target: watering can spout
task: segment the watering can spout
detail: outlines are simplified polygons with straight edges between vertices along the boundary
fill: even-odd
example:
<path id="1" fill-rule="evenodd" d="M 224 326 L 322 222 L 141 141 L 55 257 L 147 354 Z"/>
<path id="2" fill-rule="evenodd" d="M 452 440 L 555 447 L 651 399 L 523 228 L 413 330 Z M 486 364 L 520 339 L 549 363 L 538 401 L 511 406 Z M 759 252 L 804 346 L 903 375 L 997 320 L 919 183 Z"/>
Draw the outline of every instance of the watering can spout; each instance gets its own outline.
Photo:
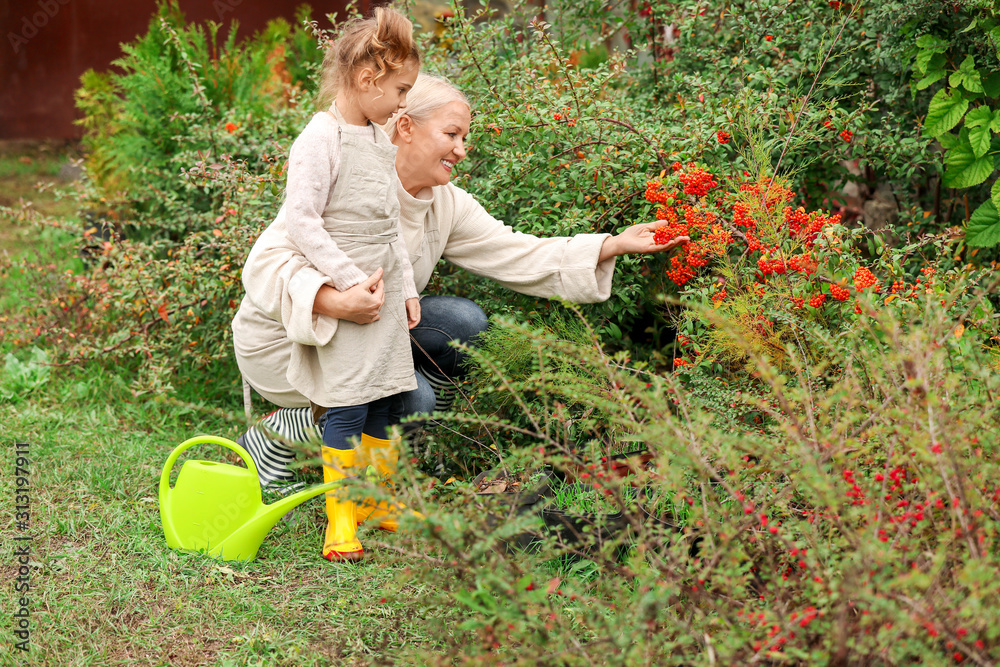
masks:
<path id="1" fill-rule="evenodd" d="M 315 486 L 288 496 L 270 504 L 261 504 L 256 514 L 237 529 L 218 546 L 219 551 L 223 554 L 226 560 L 250 560 L 255 556 L 257 549 L 265 537 L 279 520 L 294 508 L 310 499 L 340 486 L 340 481 Z M 253 552 L 250 556 L 245 555 L 249 545 L 253 545 Z"/>
<path id="2" fill-rule="evenodd" d="M 165 537 L 169 547 L 204 552 L 213 557 L 225 560 L 253 560 L 266 535 L 282 516 L 301 503 L 339 486 L 340 481 L 315 486 L 284 498 L 270 505 L 262 504 L 256 466 L 247 452 L 235 442 L 212 436 L 198 436 L 182 443 L 171 453 L 164 467 L 160 482 L 160 513 Z M 208 461 L 188 460 L 181 469 L 174 487 L 170 487 L 170 473 L 179 455 L 192 446 L 205 443 L 223 446 L 239 454 L 246 464 L 246 468 Z"/>

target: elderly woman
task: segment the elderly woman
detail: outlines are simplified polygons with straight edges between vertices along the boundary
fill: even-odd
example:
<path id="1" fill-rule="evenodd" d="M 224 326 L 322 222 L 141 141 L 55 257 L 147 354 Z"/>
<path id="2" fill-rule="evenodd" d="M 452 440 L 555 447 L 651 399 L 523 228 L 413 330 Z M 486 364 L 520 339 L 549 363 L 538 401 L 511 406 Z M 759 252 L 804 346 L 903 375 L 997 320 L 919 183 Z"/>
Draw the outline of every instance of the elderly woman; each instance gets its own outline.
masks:
<path id="1" fill-rule="evenodd" d="M 559 297 L 582 304 L 608 299 L 617 255 L 666 251 L 687 239 L 677 239 L 664 246 L 653 241 L 654 222 L 635 225 L 618 234 L 581 234 L 571 237 L 541 238 L 517 232 L 491 216 L 470 194 L 450 183 L 453 168 L 466 156 L 465 142 L 471 122 L 470 103 L 460 91 L 443 79 L 422 73 L 409 93 L 406 108 L 389 121 L 386 132 L 397 147 L 396 166 L 402 230 L 418 291 L 424 290 L 440 258 L 518 292 L 539 297 Z M 287 467 L 294 453 L 265 434 L 268 429 L 291 441 L 303 440 L 312 423 L 309 400 L 293 389 L 285 375 L 303 346 L 321 346 L 331 339 L 339 319 L 365 324 L 379 319 L 384 296 L 380 270 L 343 292 L 334 288 L 330 280 L 307 262 L 280 233 L 278 225 L 271 225 L 257 240 L 242 271 L 246 294 L 232 324 L 237 362 L 246 382 L 262 396 L 282 408 L 265 418 L 266 429 L 254 427 L 240 439 L 257 463 L 263 485 L 292 477 Z M 449 343 L 453 341 L 468 342 L 487 327 L 487 317 L 473 301 L 445 295 L 421 297 L 422 322 L 410 332 L 419 388 L 403 395 L 403 415 L 427 413 L 447 407 L 453 382 L 462 372 L 462 357 Z"/>

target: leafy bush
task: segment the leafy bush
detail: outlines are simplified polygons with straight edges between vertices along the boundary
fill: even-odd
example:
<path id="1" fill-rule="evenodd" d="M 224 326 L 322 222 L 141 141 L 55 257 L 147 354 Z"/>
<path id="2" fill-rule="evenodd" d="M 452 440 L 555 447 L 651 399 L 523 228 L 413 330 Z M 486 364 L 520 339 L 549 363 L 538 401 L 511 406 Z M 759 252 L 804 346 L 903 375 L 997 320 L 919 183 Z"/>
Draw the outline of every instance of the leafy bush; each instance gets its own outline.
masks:
<path id="1" fill-rule="evenodd" d="M 57 346 L 63 363 L 116 363 L 135 377 L 137 389 L 168 392 L 179 380 L 197 385 L 200 397 L 232 394 L 238 377 L 232 360 L 229 324 L 243 294 L 239 273 L 256 236 L 278 213 L 287 149 L 312 112 L 307 103 L 320 54 L 312 34 L 301 25 L 293 28 L 279 19 L 258 35 L 238 42 L 235 22 L 222 40 L 218 24 L 186 24 L 175 3 L 162 3 L 146 34 L 123 47 L 125 55 L 115 63 L 119 71 L 85 74 L 76 100 L 84 115 L 87 177 L 75 195 L 86 217 L 81 227 L 54 220 L 40 222 L 69 228 L 79 237 L 89 266 L 83 271 L 51 276 L 53 289 L 6 323 L 12 340 Z M 46 267 L 21 261 L 8 270 L 49 277 Z M 206 368 L 223 382 L 204 383 Z M 10 211 L 7 215 L 38 218 L 29 211 Z"/>
<path id="2" fill-rule="evenodd" d="M 223 40 L 219 23 L 187 24 L 176 2 L 162 2 L 145 35 L 123 46 L 124 55 L 112 64 L 120 71 L 85 72 L 76 102 L 82 112 L 88 173 L 102 198 L 99 214 L 106 210 L 127 226 L 131 236 L 180 239 L 184 234 L 205 229 L 218 212 L 220 193 L 178 177 L 197 161 L 220 162 L 227 158 L 259 173 L 268 171 L 266 156 L 295 135 L 307 112 L 299 108 L 303 97 L 312 90 L 318 51 L 300 28 L 293 30 L 283 20 L 272 21 L 265 31 L 238 43 L 236 22 Z M 285 63 L 292 58 L 299 65 L 291 70 Z"/>
<path id="3" fill-rule="evenodd" d="M 576 402 L 604 410 L 618 406 L 613 418 L 654 454 L 655 466 L 633 478 L 646 492 L 675 500 L 687 508 L 682 522 L 656 520 L 627 498 L 624 483 L 612 475 L 596 475 L 589 480 L 613 499 L 629 525 L 600 550 L 544 531 L 530 553 L 503 547 L 523 531 L 537 530 L 527 514 L 468 490 L 452 491 L 447 503 L 423 506 L 430 520 L 412 541 L 410 553 L 427 555 L 409 576 L 427 596 L 426 604 L 445 609 L 457 602 L 456 626 L 441 623 L 432 641 L 468 662 L 591 664 L 745 664 L 756 661 L 808 664 L 949 664 L 966 661 L 989 665 L 1000 657 L 1000 638 L 991 621 L 998 611 L 996 530 L 1000 447 L 997 407 L 997 359 L 956 337 L 949 311 L 931 301 L 919 326 L 884 315 L 852 345 L 831 348 L 821 382 L 811 382 L 818 369 L 788 346 L 789 364 L 782 371 L 748 344 L 764 386 L 757 403 L 769 422 L 761 429 L 722 429 L 675 375 L 656 379 L 652 386 L 589 345 L 566 345 L 551 354 L 615 381 L 614 403 L 598 401 L 588 392 L 575 393 Z M 565 468 L 581 458 L 561 436 L 572 427 L 565 412 L 538 410 L 533 445 L 516 452 L 519 464 Z M 518 329 L 534 345 L 551 349 L 549 338 Z M 547 373 L 534 373 L 536 387 L 549 386 Z M 420 661 L 435 660 L 416 648 Z"/>
<path id="4" fill-rule="evenodd" d="M 425 69 L 446 73 L 470 95 L 475 107 L 473 150 L 456 180 L 518 230 L 546 236 L 611 231 L 655 218 L 655 206 L 642 197 L 646 182 L 675 163 L 695 162 L 727 183 L 775 177 L 800 197 L 799 205 L 841 214 L 844 244 L 857 243 L 870 262 L 884 257 L 887 245 L 869 237 L 854 223 L 863 202 L 844 199 L 845 178 L 858 194 L 890 178 L 895 213 L 888 215 L 887 246 L 930 249 L 916 234 L 943 229 L 957 209 L 946 193 L 929 203 L 941 165 L 931 143 L 920 134 L 919 117 L 931 89 L 910 96 L 907 53 L 916 53 L 915 40 L 979 10 L 967 2 L 956 16 L 926 0 L 892 0 L 874 7 L 843 3 L 754 3 L 752 11 L 727 11 L 689 1 L 648 3 L 637 12 L 593 2 L 552 5 L 544 16 L 560 18 L 551 25 L 539 20 L 535 6 L 517 6 L 502 18 L 485 9 L 469 14 L 459 7 L 437 35 L 427 35 Z M 77 100 L 84 114 L 91 180 L 80 196 L 92 234 L 98 259 L 92 272 L 69 277 L 57 337 L 70 342 L 66 359 L 146 358 L 146 385 L 168 382 L 177 363 L 201 369 L 228 357 L 227 322 L 240 298 L 239 269 L 256 233 L 277 211 L 287 146 L 305 121 L 318 59 L 314 22 L 294 27 L 278 22 L 242 43 L 218 25 L 187 25 L 175 5 L 163 4 L 146 34 L 127 46 L 115 73 L 87 74 Z M 607 302 L 583 307 L 602 340 L 636 359 L 671 364 L 681 304 L 662 305 L 661 294 L 678 295 L 661 258 L 622 257 L 618 261 L 612 296 Z M 430 289 L 469 296 L 498 314 L 551 313 L 555 306 L 443 266 Z M 892 277 L 911 275 L 927 261 L 943 272 L 962 250 L 942 239 L 939 254 L 912 264 L 917 252 L 896 254 Z M 27 317 L 17 339 L 33 341 Z M 37 307 L 30 315 L 47 322 L 53 318 Z"/>
<path id="5" fill-rule="evenodd" d="M 972 188 L 973 202 L 986 199 L 970 213 L 969 194 L 963 195 L 968 246 L 988 247 L 1000 244 L 1000 181 L 994 177 L 1000 169 L 1000 138 L 994 135 L 1000 134 L 1000 12 L 985 5 L 971 17 L 959 15 L 943 27 L 954 30 L 939 30 L 919 36 L 916 40 L 917 53 L 914 68 L 921 78 L 913 84 L 914 91 L 932 90 L 942 84 L 929 103 L 924 124 L 925 133 L 938 141 L 945 150 L 944 186 L 958 189 Z M 957 30 L 962 19 L 969 23 L 962 31 Z M 987 182 L 990 178 L 994 179 L 987 196 Z M 951 132 L 961 126 L 957 136 Z"/>
<path id="6" fill-rule="evenodd" d="M 956 210 L 945 197 L 931 200 L 941 161 L 919 128 L 923 99 L 910 100 L 908 57 L 914 35 L 935 25 L 944 10 L 921 0 L 898 0 L 873 7 L 856 3 L 818 3 L 756 2 L 744 10 L 692 2 L 649 2 L 638 13 L 607 10 L 603 3 L 550 4 L 551 26 L 540 19 L 534 6 L 519 7 L 500 19 L 485 9 L 471 15 L 457 9 L 438 53 L 430 52 L 425 65 L 450 75 L 475 101 L 474 149 L 458 182 L 490 203 L 490 211 L 522 231 L 544 235 L 618 231 L 624 226 L 653 219 L 651 207 L 641 197 L 646 179 L 676 162 L 694 162 L 720 175 L 776 173 L 801 197 L 801 205 L 840 213 L 845 223 L 856 221 L 878 186 L 887 182 L 887 193 L 869 209 L 870 226 L 882 226 L 898 242 L 914 241 L 918 232 L 941 230 Z M 644 357 L 670 340 L 670 314 L 656 307 L 658 293 L 674 289 L 662 279 L 658 262 L 619 257 L 612 297 L 605 303 L 584 308 L 604 337 Z M 436 288 L 463 293 L 505 312 L 548 311 L 544 302 L 503 292 L 487 281 L 443 274 Z M 634 51 L 607 50 L 606 45 L 624 37 Z"/>

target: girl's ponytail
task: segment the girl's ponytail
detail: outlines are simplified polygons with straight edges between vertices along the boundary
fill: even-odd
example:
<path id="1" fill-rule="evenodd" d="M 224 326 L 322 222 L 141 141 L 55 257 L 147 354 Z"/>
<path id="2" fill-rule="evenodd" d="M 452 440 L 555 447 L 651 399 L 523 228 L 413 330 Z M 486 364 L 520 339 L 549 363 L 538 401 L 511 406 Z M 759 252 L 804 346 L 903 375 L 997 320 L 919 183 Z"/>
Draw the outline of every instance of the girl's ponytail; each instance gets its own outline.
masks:
<path id="1" fill-rule="evenodd" d="M 389 7 L 376 7 L 372 16 L 362 19 L 353 19 L 344 25 L 337 40 L 330 45 L 325 54 L 318 100 L 322 108 L 329 106 L 339 90 L 351 90 L 354 80 L 354 75 L 360 68 L 370 67 L 374 73 L 375 87 L 389 73 L 401 69 L 409 60 L 419 63 L 420 58 L 412 32 L 412 23 L 401 13 Z"/>

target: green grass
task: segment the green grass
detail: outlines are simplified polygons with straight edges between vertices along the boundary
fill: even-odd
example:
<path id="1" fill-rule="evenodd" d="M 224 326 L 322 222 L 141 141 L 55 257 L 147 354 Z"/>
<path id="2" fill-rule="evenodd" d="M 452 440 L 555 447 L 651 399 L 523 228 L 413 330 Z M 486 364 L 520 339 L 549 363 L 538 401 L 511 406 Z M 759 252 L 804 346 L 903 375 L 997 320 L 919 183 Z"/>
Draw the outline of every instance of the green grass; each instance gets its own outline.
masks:
<path id="1" fill-rule="evenodd" d="M 77 216 L 76 203 L 70 198 L 59 195 L 69 185 L 58 177 L 61 167 L 76 157 L 77 151 L 72 145 L 18 142 L 0 142 L 0 207 L 11 209 L 16 215 L 0 214 L 0 299 L 0 331 L 6 313 L 16 310 L 22 299 L 35 297 L 31 287 L 48 278 L 38 275 L 39 269 L 27 265 L 42 265 L 50 276 L 65 270 L 81 271 L 83 267 L 76 247 L 77 237 L 65 230 L 33 223 L 30 217 L 73 221 Z M 27 216 L 17 215 L 25 206 L 34 214 Z M 7 347 L 0 335 L 0 351 Z"/>
<path id="2" fill-rule="evenodd" d="M 30 443 L 31 477 L 32 591 L 32 665 L 145 665 L 244 664 L 323 665 L 335 660 L 357 665 L 422 644 L 427 616 L 441 613 L 413 606 L 422 584 L 403 575 L 412 559 L 369 545 L 369 558 L 360 565 L 332 564 L 320 557 L 324 517 L 321 498 L 307 502 L 268 535 L 254 563 L 221 563 L 199 555 L 170 551 L 164 542 L 158 513 L 157 488 L 163 462 L 175 444 L 201 431 L 235 437 L 237 427 L 156 401 L 103 401 L 105 383 L 92 377 L 90 396 L 73 402 L 43 395 L 0 405 L 0 428 L 9 462 L 2 467 L 3 488 L 13 489 L 14 441 Z M 19 533 L 12 523 L 12 494 L 4 494 L 3 539 L 8 546 Z M 3 586 L 0 609 L 16 609 L 12 586 Z M 397 536 L 364 530 L 362 536 L 393 544 Z M 8 581 L 16 576 L 10 555 L 3 567 Z M 204 459 L 223 456 L 209 447 L 196 453 Z"/>
<path id="3" fill-rule="evenodd" d="M 44 216 L 67 219 L 76 216 L 76 204 L 71 198 L 60 197 L 59 190 L 68 185 L 58 177 L 62 166 L 77 157 L 79 150 L 72 145 L 31 142 L 17 142 L 5 141 L 0 143 L 0 206 L 19 209 L 23 203 L 30 202 L 31 208 Z M 39 237 L 37 227 L 29 224 L 11 224 L 7 220 L 0 227 L 0 253 L 7 252 L 16 256 L 32 250 L 46 251 L 46 239 Z"/>

